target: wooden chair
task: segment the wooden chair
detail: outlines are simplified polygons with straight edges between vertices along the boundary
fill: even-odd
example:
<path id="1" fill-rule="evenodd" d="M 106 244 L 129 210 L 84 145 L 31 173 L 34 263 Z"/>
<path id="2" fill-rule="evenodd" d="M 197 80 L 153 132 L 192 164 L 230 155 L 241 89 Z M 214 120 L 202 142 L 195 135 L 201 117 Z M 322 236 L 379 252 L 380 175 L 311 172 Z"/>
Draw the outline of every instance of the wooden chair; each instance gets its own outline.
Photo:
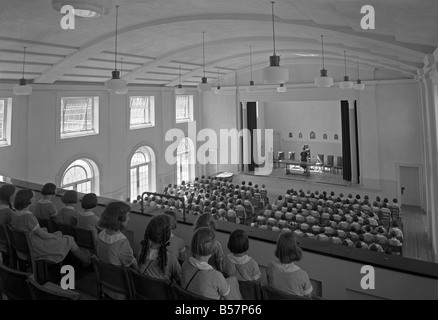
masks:
<path id="1" fill-rule="evenodd" d="M 8 266 L 12 268 L 15 268 L 16 262 L 16 258 L 14 255 L 13 249 L 11 245 L 11 241 L 9 235 L 9 231 L 6 225 L 1 225 L 0 228 L 0 253 L 2 253 L 3 259 L 3 263 Z"/>
<path id="2" fill-rule="evenodd" d="M 285 155 L 283 151 L 279 151 L 278 154 L 279 167 L 281 167 L 281 162 L 285 160 Z"/>
<path id="3" fill-rule="evenodd" d="M 330 171 L 331 172 L 332 172 L 334 165 L 334 156 L 332 155 L 328 155 L 327 157 L 327 161 L 325 165 L 324 164 L 324 169 L 328 168 Z"/>
<path id="4" fill-rule="evenodd" d="M 174 300 L 213 300 L 215 299 L 210 299 L 197 294 L 191 292 L 185 289 L 174 283 L 172 283 L 171 286 L 172 291 Z"/>
<path id="5" fill-rule="evenodd" d="M 289 160 L 294 161 L 295 161 L 295 152 L 289 152 L 289 158 L 288 156 Z"/>
<path id="6" fill-rule="evenodd" d="M 29 277 L 26 281 L 29 288 L 31 294 L 32 300 L 78 300 L 81 294 L 68 290 L 63 290 L 60 286 L 53 284 L 49 282 L 44 285 L 40 285 L 39 283 Z"/>
<path id="7" fill-rule="evenodd" d="M 31 300 L 31 294 L 26 281 L 32 274 L 27 272 L 22 272 L 11 269 L 0 263 L 0 301 L 2 298 L 2 293 L 10 300 Z"/>
<path id="8" fill-rule="evenodd" d="M 16 253 L 17 261 L 17 269 L 24 272 L 28 271 L 29 267 L 33 272 L 33 267 L 31 258 L 30 249 L 25 233 L 14 230 L 11 226 L 8 226 L 9 233 L 11 246 Z"/>
<path id="9" fill-rule="evenodd" d="M 43 219 L 37 218 L 38 221 L 41 228 L 46 228 L 49 233 L 54 233 L 57 229 L 56 223 L 53 220 L 49 219 Z"/>
<path id="10" fill-rule="evenodd" d="M 258 281 L 238 281 L 239 285 L 239 289 L 243 300 L 262 300 L 263 298 L 263 294 L 260 282 Z"/>
<path id="11" fill-rule="evenodd" d="M 343 168 L 343 157 L 338 156 L 337 159 L 336 166 L 334 166 L 334 172 L 337 173 L 342 172 Z"/>
<path id="12" fill-rule="evenodd" d="M 267 300 L 301 300 L 299 301 L 306 300 L 311 300 L 311 298 L 298 296 L 283 292 L 266 285 L 265 284 L 262 288 L 264 295 L 264 299 Z"/>
<path id="13" fill-rule="evenodd" d="M 93 231 L 80 228 L 73 228 L 76 243 L 79 247 L 87 249 L 91 254 L 95 254 L 97 253 L 96 248 L 96 243 L 95 234 Z"/>
<path id="14" fill-rule="evenodd" d="M 64 235 L 69 235 L 74 237 L 74 228 L 72 226 L 62 223 L 58 222 L 57 221 L 56 226 L 57 231 L 59 231 Z"/>
<path id="15" fill-rule="evenodd" d="M 128 271 L 131 283 L 131 286 L 134 292 L 134 298 L 137 300 L 172 300 L 173 296 L 171 285 L 171 281 L 158 279 L 145 275 L 141 274 L 138 272 L 131 269 Z"/>
<path id="16" fill-rule="evenodd" d="M 128 273 L 127 269 L 125 267 L 117 266 L 105 263 L 95 256 L 92 256 L 91 260 L 92 259 L 94 271 L 97 278 L 97 287 L 99 295 L 99 299 L 103 300 L 108 299 L 112 299 L 103 291 L 108 290 L 117 294 L 124 295 L 126 300 L 133 300 L 133 295 Z"/>

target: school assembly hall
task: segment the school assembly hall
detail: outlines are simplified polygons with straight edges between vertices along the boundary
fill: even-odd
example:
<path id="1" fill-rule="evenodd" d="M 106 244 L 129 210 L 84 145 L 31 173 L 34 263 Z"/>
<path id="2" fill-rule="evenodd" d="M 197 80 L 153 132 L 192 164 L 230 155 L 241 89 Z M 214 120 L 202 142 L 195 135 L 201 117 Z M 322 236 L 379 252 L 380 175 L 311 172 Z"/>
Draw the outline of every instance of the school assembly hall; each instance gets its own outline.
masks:
<path id="1" fill-rule="evenodd" d="M 437 2 L 433 0 L 366 1 L 270 0 L 0 0 L 0 296 L 2 300 L 79 299 L 175 300 L 198 299 L 257 300 L 438 300 L 438 37 Z M 63 287 L 61 267 L 72 266 L 75 271 L 75 289 Z"/>

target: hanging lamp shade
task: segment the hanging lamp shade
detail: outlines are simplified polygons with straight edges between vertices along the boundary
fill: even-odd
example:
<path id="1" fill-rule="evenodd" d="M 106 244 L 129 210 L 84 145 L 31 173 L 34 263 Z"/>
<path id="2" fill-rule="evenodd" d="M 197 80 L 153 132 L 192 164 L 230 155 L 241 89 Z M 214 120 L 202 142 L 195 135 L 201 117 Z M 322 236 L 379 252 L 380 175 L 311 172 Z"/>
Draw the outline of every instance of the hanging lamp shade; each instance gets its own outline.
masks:
<path id="1" fill-rule="evenodd" d="M 340 81 L 340 88 L 346 90 L 353 89 L 354 85 L 354 82 L 349 80 L 349 78 L 347 75 L 347 70 L 346 55 L 346 51 L 344 51 L 344 55 L 345 73 L 344 79 L 341 83 Z"/>
<path id="2" fill-rule="evenodd" d="M 360 79 L 359 62 L 358 60 L 357 62 L 358 79 L 357 81 L 354 85 L 354 89 L 358 91 L 366 90 L 365 89 L 365 83 L 364 85 Z"/>
<path id="3" fill-rule="evenodd" d="M 333 85 L 333 78 L 329 77 L 328 76 L 328 72 L 325 68 L 324 49 L 323 35 L 321 36 L 322 42 L 322 56 L 323 68 L 320 72 L 320 77 L 315 78 L 315 83 L 317 87 L 321 87 L 325 88 L 332 87 Z"/>
<path id="4" fill-rule="evenodd" d="M 181 95 L 185 94 L 185 90 L 182 85 L 181 82 L 181 65 L 179 65 L 179 83 L 175 90 L 175 94 L 180 95 Z"/>
<path id="5" fill-rule="evenodd" d="M 211 88 L 211 84 L 208 83 L 208 80 L 205 74 L 205 32 L 203 32 L 203 77 L 201 78 L 201 82 L 197 87 L 198 91 L 202 92 L 211 91 L 212 87 Z"/>
<path id="6" fill-rule="evenodd" d="M 124 80 L 120 78 L 120 72 L 117 68 L 118 43 L 118 14 L 119 6 L 116 6 L 116 21 L 115 44 L 115 68 L 113 72 L 112 70 L 112 77 L 110 80 L 106 81 L 105 86 L 108 91 L 119 95 L 128 93 L 127 92 L 127 82 Z"/>
<path id="7" fill-rule="evenodd" d="M 252 46 L 250 46 L 250 65 L 251 79 L 249 85 L 248 87 L 247 85 L 247 92 L 253 92 L 258 88 L 255 86 L 255 82 L 253 80 L 253 76 L 252 59 Z"/>
<path id="8" fill-rule="evenodd" d="M 215 90 L 214 89 L 215 94 L 222 94 L 222 92 L 220 84 L 220 77 L 219 68 L 218 70 L 218 84 Z"/>
<path id="9" fill-rule="evenodd" d="M 265 84 L 283 84 L 289 81 L 289 69 L 280 67 L 280 56 L 276 55 L 275 29 L 274 1 L 272 1 L 272 11 L 273 33 L 273 43 L 274 51 L 273 55 L 269 59 L 270 63 L 269 67 L 264 68 L 262 71 L 262 79 Z"/>
<path id="10" fill-rule="evenodd" d="M 61 12 L 61 10 L 64 6 L 68 5 L 74 7 L 74 15 L 84 18 L 98 18 L 102 16 L 102 15 L 106 15 L 110 13 L 112 6 L 112 0 L 52 0 L 52 8 L 58 12 Z"/>
<path id="11" fill-rule="evenodd" d="M 277 92 L 279 93 L 283 93 L 287 92 L 287 88 L 283 86 L 285 85 L 284 84 L 280 84 L 279 88 L 278 86 L 277 88 Z"/>
<path id="12" fill-rule="evenodd" d="M 27 80 L 25 78 L 25 65 L 26 59 L 25 61 L 26 55 L 26 47 L 24 47 L 23 54 L 23 66 L 22 79 L 20 79 L 19 84 L 13 87 L 13 94 L 19 96 L 30 95 L 32 92 L 32 88 L 31 86 L 27 84 Z"/>

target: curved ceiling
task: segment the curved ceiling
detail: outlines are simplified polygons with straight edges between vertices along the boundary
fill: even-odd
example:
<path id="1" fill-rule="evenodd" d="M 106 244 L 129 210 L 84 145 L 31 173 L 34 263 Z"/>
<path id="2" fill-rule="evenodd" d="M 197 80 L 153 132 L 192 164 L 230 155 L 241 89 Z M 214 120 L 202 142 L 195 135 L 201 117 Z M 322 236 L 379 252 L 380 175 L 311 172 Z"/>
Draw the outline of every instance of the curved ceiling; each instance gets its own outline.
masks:
<path id="1" fill-rule="evenodd" d="M 253 59 L 254 69 L 260 69 L 268 65 L 268 58 L 273 52 L 271 10 L 270 2 L 265 0 L 120 0 L 113 3 L 119 5 L 119 57 L 123 59 L 123 78 L 132 84 L 174 86 L 179 82 L 178 72 L 181 67 L 183 85 L 196 85 L 203 73 L 202 56 L 202 32 L 206 31 L 206 66 L 207 76 L 216 78 L 218 69 L 222 78 L 249 72 L 249 45 L 253 46 Z M 347 51 L 351 66 L 358 58 L 364 68 L 376 68 L 396 73 L 402 78 L 412 78 L 423 65 L 424 56 L 433 52 L 438 42 L 438 21 L 436 17 L 438 2 L 434 0 L 277 0 L 275 7 L 276 17 L 276 53 L 281 56 L 283 66 L 307 63 L 320 65 L 321 57 L 320 35 L 325 34 L 327 63 L 343 65 L 343 52 Z M 63 30 L 60 25 L 62 15 L 51 9 L 51 0 L 0 0 L 0 80 L 5 81 L 15 81 L 21 77 L 23 45 L 27 47 L 26 78 L 38 83 L 89 82 L 103 83 L 109 78 L 114 67 L 114 52 L 115 10 L 99 19 L 76 19 L 76 30 Z M 376 30 L 362 30 L 360 26 L 362 16 L 360 12 L 362 5 L 373 5 L 376 11 Z"/>

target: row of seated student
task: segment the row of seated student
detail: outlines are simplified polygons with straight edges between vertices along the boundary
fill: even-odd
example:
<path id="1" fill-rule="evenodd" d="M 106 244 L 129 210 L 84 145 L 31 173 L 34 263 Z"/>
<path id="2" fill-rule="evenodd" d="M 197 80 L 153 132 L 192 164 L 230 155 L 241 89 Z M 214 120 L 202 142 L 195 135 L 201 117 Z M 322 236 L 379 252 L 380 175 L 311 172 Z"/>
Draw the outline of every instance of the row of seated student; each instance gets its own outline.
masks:
<path id="1" fill-rule="evenodd" d="M 210 212 L 200 215 L 194 225 L 194 232 L 190 245 L 191 256 L 186 255 L 184 241 L 174 235 L 172 231 L 176 226 L 176 213 L 170 211 L 153 217 L 147 225 L 141 247 L 136 258 L 129 242 L 122 232 L 128 226 L 131 207 L 127 203 L 115 201 L 107 205 L 98 222 L 98 226 L 102 229 L 98 236 L 96 245 L 98 258 L 105 263 L 130 268 L 154 278 L 172 280 L 180 284 L 184 289 L 207 298 L 214 299 L 241 300 L 238 281 L 258 281 L 262 277 L 257 262 L 246 254 L 249 248 L 248 238 L 244 230 L 235 230 L 230 236 L 228 244 L 231 253 L 225 256 L 221 244 L 215 238 L 216 225 Z M 31 240 L 31 249 L 41 258 L 51 259 L 55 262 L 62 262 L 69 250 L 87 266 L 91 257 L 85 255 L 75 243 L 73 238 L 59 233 L 49 233 L 39 226 L 37 218 L 30 210 L 34 197 L 33 190 L 20 190 L 15 195 L 15 188 L 10 185 L 0 187 L 0 221 L 4 224 L 9 224 L 18 231 L 29 232 Z M 278 290 L 301 296 L 310 296 L 313 290 L 307 273 L 293 263 L 301 259 L 302 252 L 297 243 L 293 233 L 283 233 L 279 236 L 275 254 L 277 259 L 268 266 L 267 273 L 268 285 Z M 104 289 L 106 295 L 114 299 L 125 299 L 120 294 Z M 56 217 L 54 206 L 50 206 L 51 218 Z M 46 198 L 43 204 L 49 204 L 50 199 Z M 178 262 L 178 258 L 184 261 L 182 265 Z M 15 196 L 13 206 L 11 199 Z"/>
<path id="2" fill-rule="evenodd" d="M 204 212 L 210 213 L 217 219 L 246 224 L 255 227 L 277 231 L 293 231 L 296 235 L 324 241 L 330 241 L 337 244 L 399 255 L 401 251 L 403 237 L 400 208 L 396 198 L 390 206 L 387 199 L 382 200 L 378 196 L 371 206 L 367 195 L 362 200 L 359 194 L 354 198 L 351 194 L 344 198 L 343 193 L 336 197 L 334 192 L 313 193 L 300 191 L 288 190 L 285 196 L 278 196 L 270 205 L 265 186 L 259 192 L 257 184 L 253 187 L 250 181 L 247 186 L 244 181 L 240 187 L 224 180 L 213 178 L 185 185 L 184 181 L 180 187 L 169 185 L 163 192 L 168 195 L 183 197 L 187 203 L 186 208 L 189 213 L 198 215 Z M 181 211 L 181 201 L 151 196 L 144 199 L 147 205 L 164 209 Z M 197 189 L 202 185 L 205 189 Z"/>

